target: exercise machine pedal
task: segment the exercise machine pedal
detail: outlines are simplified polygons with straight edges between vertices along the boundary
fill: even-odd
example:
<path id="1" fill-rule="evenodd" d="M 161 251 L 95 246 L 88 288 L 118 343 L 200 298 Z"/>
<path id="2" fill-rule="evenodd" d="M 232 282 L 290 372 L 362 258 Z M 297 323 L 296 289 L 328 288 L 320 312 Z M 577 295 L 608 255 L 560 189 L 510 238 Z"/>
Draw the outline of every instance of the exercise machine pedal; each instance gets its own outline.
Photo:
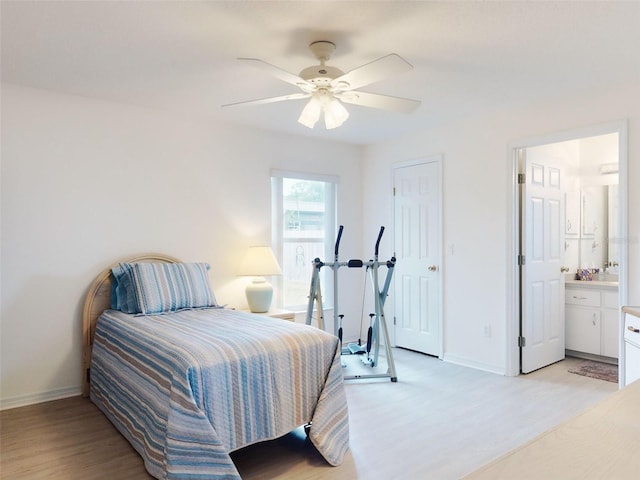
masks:
<path id="1" fill-rule="evenodd" d="M 366 350 L 365 346 L 357 344 L 358 343 L 349 343 L 347 347 L 348 347 L 349 354 L 354 355 L 366 354 Z"/>

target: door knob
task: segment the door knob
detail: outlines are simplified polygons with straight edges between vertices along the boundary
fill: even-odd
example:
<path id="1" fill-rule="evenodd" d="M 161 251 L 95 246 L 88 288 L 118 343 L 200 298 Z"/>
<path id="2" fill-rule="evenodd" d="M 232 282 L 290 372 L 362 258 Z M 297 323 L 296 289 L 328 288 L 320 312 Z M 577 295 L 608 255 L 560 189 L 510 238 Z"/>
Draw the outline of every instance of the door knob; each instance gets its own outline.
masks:
<path id="1" fill-rule="evenodd" d="M 428 270 L 433 272 L 437 271 L 438 267 L 435 265 L 430 265 L 428 268 Z"/>
<path id="2" fill-rule="evenodd" d="M 561 268 L 561 273 L 567 273 L 571 270 L 567 267 L 563 266 Z"/>

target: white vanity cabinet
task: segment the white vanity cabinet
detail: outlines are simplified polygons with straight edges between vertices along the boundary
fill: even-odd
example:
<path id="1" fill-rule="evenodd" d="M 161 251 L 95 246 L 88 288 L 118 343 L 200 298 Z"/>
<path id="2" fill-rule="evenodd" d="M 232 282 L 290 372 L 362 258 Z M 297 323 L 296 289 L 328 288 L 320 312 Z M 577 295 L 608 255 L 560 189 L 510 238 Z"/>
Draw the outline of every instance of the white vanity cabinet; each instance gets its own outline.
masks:
<path id="1" fill-rule="evenodd" d="M 625 352 L 623 357 L 624 365 L 624 382 L 623 386 L 640 379 L 640 307 L 623 307 L 622 310 L 624 317 L 623 344 Z"/>
<path id="2" fill-rule="evenodd" d="M 619 321 L 618 298 L 618 288 L 610 290 L 601 290 L 602 307 L 601 312 L 602 317 L 601 328 L 602 328 L 601 335 L 601 355 L 617 359 L 619 355 Z"/>
<path id="3" fill-rule="evenodd" d="M 567 282 L 565 289 L 565 348 L 573 352 L 608 357 L 617 359 L 619 338 L 618 331 L 618 290 L 616 285 L 606 285 L 613 282 L 599 282 L 578 281 L 574 282 Z"/>

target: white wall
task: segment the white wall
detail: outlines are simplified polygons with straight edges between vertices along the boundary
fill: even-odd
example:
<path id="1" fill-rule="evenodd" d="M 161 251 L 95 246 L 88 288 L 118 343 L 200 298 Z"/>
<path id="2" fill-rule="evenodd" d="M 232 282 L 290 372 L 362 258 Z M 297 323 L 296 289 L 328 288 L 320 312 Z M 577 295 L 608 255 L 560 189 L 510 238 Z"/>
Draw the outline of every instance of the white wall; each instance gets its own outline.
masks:
<path id="1" fill-rule="evenodd" d="M 243 291 L 247 279 L 235 277 L 236 266 L 247 245 L 270 242 L 270 189 L 269 170 L 273 168 L 340 176 L 338 222 L 349 225 L 349 235 L 344 238 L 344 250 L 357 250 L 361 244 L 361 147 L 254 131 L 175 117 L 161 112 L 4 84 L 2 88 L 2 157 L 1 332 L 1 402 L 6 407 L 79 393 L 81 369 L 81 313 L 83 298 L 94 277 L 104 268 L 123 257 L 151 251 L 170 254 L 186 261 L 206 261 L 212 264 L 211 279 L 218 301 L 242 308 L 246 306 Z M 360 291 L 361 286 L 344 285 L 343 305 L 345 310 L 359 313 L 359 301 L 348 290 Z"/>
<path id="2" fill-rule="evenodd" d="M 507 322 L 512 322 L 509 294 L 511 284 L 508 258 L 510 254 L 511 222 L 511 167 L 510 146 L 523 140 L 620 120 L 628 119 L 628 139 L 629 231 L 626 240 L 629 250 L 629 304 L 640 305 L 640 217 L 637 213 L 640 195 L 640 84 L 635 83 L 615 87 L 603 92 L 583 92 L 575 97 L 526 107 L 517 111 L 493 112 L 471 118 L 459 118 L 456 122 L 418 131 L 403 138 L 366 147 L 363 185 L 364 205 L 364 242 L 375 234 L 376 226 L 392 224 L 391 170 L 393 163 L 443 153 L 444 264 L 442 269 L 444 296 L 444 353 L 447 360 L 498 372 L 508 372 L 506 330 Z M 491 325 L 492 337 L 484 338 L 483 325 Z"/>
<path id="3" fill-rule="evenodd" d="M 234 277 L 235 265 L 245 246 L 269 240 L 269 169 L 274 168 L 340 175 L 338 222 L 349 228 L 340 247 L 344 258 L 366 258 L 381 224 L 392 228 L 391 166 L 395 162 L 443 153 L 444 201 L 443 264 L 445 359 L 497 372 L 507 372 L 506 324 L 512 321 L 509 304 L 510 179 L 509 145 L 524 139 L 628 118 L 629 226 L 629 304 L 640 305 L 640 218 L 636 211 L 640 201 L 640 88 L 635 84 L 507 112 L 492 113 L 424 130 L 397 140 L 364 148 L 365 165 L 361 165 L 361 148 L 181 119 L 155 111 L 8 85 L 2 85 L 2 314 L 1 345 L 2 405 L 11 406 L 79 392 L 81 351 L 80 318 L 83 296 L 95 275 L 112 262 L 129 255 L 151 251 L 165 252 L 188 261 L 210 261 L 212 284 L 221 303 L 243 304 L 244 280 Z M 361 275 L 341 283 L 341 309 L 349 318 L 359 319 L 362 290 Z M 390 230 L 381 243 L 380 258 L 388 258 L 393 253 Z M 492 337 L 484 337 L 483 326 L 491 325 Z"/>
<path id="4" fill-rule="evenodd" d="M 582 186 L 603 185 L 618 184 L 618 174 L 609 174 L 605 175 L 601 174 L 600 168 L 604 165 L 617 163 L 618 155 L 617 135 L 611 134 L 582 139 L 579 143 L 580 159 L 580 174 Z"/>

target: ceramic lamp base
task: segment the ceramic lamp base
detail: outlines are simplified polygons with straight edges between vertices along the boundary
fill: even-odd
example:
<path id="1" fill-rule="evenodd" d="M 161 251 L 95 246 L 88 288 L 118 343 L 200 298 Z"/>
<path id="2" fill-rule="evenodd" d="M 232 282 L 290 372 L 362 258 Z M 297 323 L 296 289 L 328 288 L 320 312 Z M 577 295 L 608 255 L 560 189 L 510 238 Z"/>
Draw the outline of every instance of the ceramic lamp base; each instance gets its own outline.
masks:
<path id="1" fill-rule="evenodd" d="M 273 286 L 263 278 L 260 277 L 255 279 L 247 286 L 245 291 L 246 297 L 250 311 L 254 313 L 263 313 L 268 312 L 271 305 L 273 294 Z"/>

